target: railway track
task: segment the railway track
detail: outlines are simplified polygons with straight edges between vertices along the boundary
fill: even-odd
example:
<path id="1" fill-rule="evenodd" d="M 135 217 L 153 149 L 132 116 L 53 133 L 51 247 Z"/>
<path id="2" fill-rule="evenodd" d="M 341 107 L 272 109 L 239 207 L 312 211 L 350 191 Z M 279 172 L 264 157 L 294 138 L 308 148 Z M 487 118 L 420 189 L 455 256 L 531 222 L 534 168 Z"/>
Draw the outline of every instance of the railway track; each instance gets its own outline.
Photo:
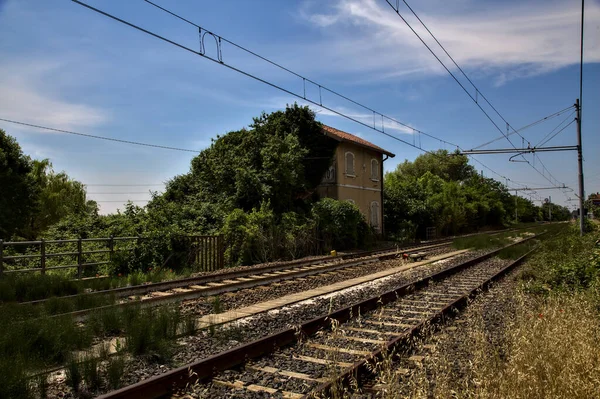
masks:
<path id="1" fill-rule="evenodd" d="M 413 338 L 457 308 L 464 305 L 471 295 L 519 264 L 526 255 L 513 262 L 499 261 L 492 258 L 501 248 L 382 294 L 309 321 L 296 328 L 290 328 L 166 373 L 107 394 L 102 398 L 156 398 L 171 394 L 182 388 L 198 393 L 203 397 L 282 397 L 286 398 L 327 397 L 354 379 L 367 374 L 371 366 L 389 353 L 408 348 Z M 518 245 L 539 235 L 505 247 Z"/>
<path id="2" fill-rule="evenodd" d="M 147 307 L 223 294 L 294 279 L 334 272 L 362 266 L 407 254 L 424 254 L 441 250 L 450 245 L 447 241 L 436 244 L 398 249 L 389 249 L 363 252 L 316 260 L 307 260 L 290 265 L 271 265 L 251 269 L 184 279 L 88 293 L 61 298 L 68 298 L 72 299 L 86 297 L 112 296 L 120 299 L 114 304 L 79 310 L 68 314 L 81 320 L 92 312 L 137 304 L 143 307 Z M 31 302 L 25 302 L 21 305 L 39 305 L 48 300 L 40 300 Z M 64 312 L 54 316 L 64 316 Z"/>
<path id="3" fill-rule="evenodd" d="M 419 244 L 409 245 L 401 248 L 395 247 L 373 250 L 353 252 L 340 255 L 336 257 L 327 256 L 315 257 L 308 259 L 300 259 L 273 264 L 250 266 L 241 270 L 229 271 L 225 270 L 210 274 L 181 279 L 95 291 L 78 294 L 55 297 L 51 299 L 74 299 L 84 297 L 90 298 L 94 297 L 111 296 L 121 298 L 151 295 L 155 292 L 174 294 L 180 289 L 187 289 L 193 286 L 197 286 L 205 288 L 210 285 L 214 287 L 226 281 L 230 281 L 278 272 L 284 272 L 284 276 L 308 267 L 331 265 L 332 263 L 377 255 L 385 255 L 400 252 L 409 254 L 450 244 L 454 239 L 471 236 L 476 234 L 468 234 L 462 236 L 452 237 Z M 20 302 L 21 305 L 39 305 L 48 302 L 47 298 L 33 301 Z M 491 236 L 521 229 L 507 229 L 509 230 L 492 231 L 485 233 Z M 207 295 L 216 295 L 212 291 L 207 290 Z"/>

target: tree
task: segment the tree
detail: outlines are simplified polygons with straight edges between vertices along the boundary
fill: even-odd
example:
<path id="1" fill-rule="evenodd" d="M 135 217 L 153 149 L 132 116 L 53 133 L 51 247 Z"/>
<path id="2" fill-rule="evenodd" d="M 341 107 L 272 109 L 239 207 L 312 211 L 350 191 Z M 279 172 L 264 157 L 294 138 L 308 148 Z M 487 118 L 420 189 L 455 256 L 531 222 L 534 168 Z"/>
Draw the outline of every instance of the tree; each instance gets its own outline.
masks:
<path id="1" fill-rule="evenodd" d="M 35 205 L 28 224 L 21 228 L 21 234 L 28 238 L 34 239 L 50 226 L 71 214 L 82 216 L 88 212 L 88 206 L 94 207 L 94 204 L 86 204 L 86 190 L 82 183 L 72 179 L 64 172 L 57 173 L 53 170 L 51 162 L 47 159 L 39 161 L 33 160 L 30 176 L 36 187 L 37 194 L 35 200 Z"/>
<path id="2" fill-rule="evenodd" d="M 24 155 L 19 145 L 15 139 L 7 134 L 4 130 L 0 129 L 0 239 L 8 239 L 20 228 L 25 225 L 31 216 L 34 208 L 36 195 L 37 193 L 35 183 L 30 173 L 32 169 L 30 158 Z"/>
<path id="3" fill-rule="evenodd" d="M 237 208 L 248 212 L 255 208 L 259 208 L 263 202 L 268 202 L 276 215 L 295 209 L 308 209 L 306 199 L 320 182 L 323 175 L 329 166 L 334 153 L 336 142 L 327 138 L 323 133 L 321 124 L 316 121 L 314 113 L 307 107 L 301 107 L 296 104 L 287 107 L 285 111 L 279 111 L 269 114 L 264 113 L 254 120 L 250 128 L 230 132 L 213 140 L 212 145 L 192 160 L 190 172 L 175 178 L 168 183 L 164 198 L 168 200 L 191 204 L 210 203 L 218 204 L 228 212 Z"/>

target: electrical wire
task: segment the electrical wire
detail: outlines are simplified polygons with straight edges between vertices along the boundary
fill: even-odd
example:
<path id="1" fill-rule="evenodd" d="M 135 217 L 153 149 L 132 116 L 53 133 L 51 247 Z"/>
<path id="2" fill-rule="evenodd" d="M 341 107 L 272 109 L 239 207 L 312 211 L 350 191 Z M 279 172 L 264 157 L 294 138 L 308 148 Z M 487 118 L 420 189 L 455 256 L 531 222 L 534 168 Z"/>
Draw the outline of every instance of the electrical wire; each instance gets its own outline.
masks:
<path id="1" fill-rule="evenodd" d="M 452 72 L 424 40 L 415 30 L 402 15 L 400 12 L 398 1 L 396 7 L 389 0 L 385 0 L 388 4 L 430 52 L 463 90 L 473 101 L 496 128 L 507 140 L 516 151 L 518 149 L 511 140 L 491 117 L 483 108 L 479 103 L 477 98 L 472 95 Z M 482 97 L 486 102 L 506 124 L 507 130 L 511 129 L 525 141 L 525 138 L 512 127 L 508 122 L 499 112 L 487 99 L 468 77 L 462 69 L 450 55 L 433 34 L 408 4 L 405 0 L 403 1 L 427 31 L 434 39 L 461 72 L 473 86 L 476 91 L 476 95 L 481 94 Z M 523 154 L 519 154 L 525 162 L 539 174 L 548 180 L 544 174 L 538 170 L 525 158 Z M 550 177 L 554 177 L 549 171 Z M 552 184 L 556 184 L 550 180 L 549 180 Z"/>
<path id="2" fill-rule="evenodd" d="M 201 51 L 197 51 L 132 23 L 89 5 L 79 0 L 72 0 L 73 2 L 114 20 L 161 40 L 226 67 L 234 71 L 298 98 L 332 112 L 337 115 L 352 121 L 426 153 L 437 155 L 437 153 L 428 150 L 385 132 L 384 118 L 385 119 L 412 130 L 413 134 L 417 133 L 457 148 L 461 149 L 459 145 L 424 132 L 377 111 L 345 96 L 274 62 L 231 41 L 204 29 L 199 25 L 148 0 L 144 1 L 181 20 L 199 29 L 199 33 L 209 34 L 215 37 L 219 47 L 221 42 L 225 42 L 238 48 L 302 79 L 304 83 L 309 82 L 319 88 L 319 93 L 324 90 L 372 112 L 374 116 L 374 124 L 370 125 L 349 115 L 323 104 L 321 95 L 318 102 L 299 94 L 226 63 L 222 59 L 222 55 L 218 55 L 216 59 L 206 55 Z M 510 182 L 507 177 L 494 171 L 482 162 L 471 157 L 475 161 L 496 175 Z M 375 118 L 376 114 L 382 118 L 381 129 L 377 128 Z"/>
<path id="3" fill-rule="evenodd" d="M 406 145 L 427 153 L 433 153 L 433 152 L 411 143 L 385 131 L 385 120 L 395 123 L 410 130 L 414 133 L 419 133 L 436 140 L 442 143 L 457 147 L 457 145 L 419 130 L 392 117 L 388 116 L 358 102 L 340 94 L 333 90 L 328 88 L 265 58 L 210 31 L 203 30 L 204 34 L 209 34 L 215 37 L 218 43 L 225 42 L 230 44 L 249 53 L 302 79 L 304 83 L 308 82 L 315 85 L 319 88 L 320 98 L 318 102 L 309 98 L 305 95 L 299 94 L 269 81 L 233 66 L 223 61 L 221 56 L 214 58 L 208 56 L 201 51 L 197 51 L 189 47 L 179 43 L 106 12 L 94 7 L 79 0 L 72 0 L 73 2 L 114 20 L 161 40 L 230 69 L 295 97 L 303 100 L 327 110 L 370 129 L 374 130 Z M 322 97 L 322 89 L 337 96 L 353 103 L 373 113 L 373 125 L 367 123 L 360 120 L 353 116 L 349 115 L 323 104 Z M 157 7 L 181 20 L 198 28 L 203 29 L 198 25 L 151 2 L 147 3 Z M 378 123 L 375 119 L 381 118 L 381 128 L 376 127 Z"/>
<path id="4" fill-rule="evenodd" d="M 156 148 L 179 151 L 188 152 L 199 153 L 200 151 L 196 150 L 186 149 L 166 146 L 146 143 L 132 141 L 102 136 L 93 135 L 89 134 L 76 132 L 60 129 L 43 126 L 19 121 L 4 118 L 0 118 L 0 121 L 2 121 L 25 126 L 33 127 L 46 130 L 80 136 L 90 138 L 135 145 Z"/>
<path id="5" fill-rule="evenodd" d="M 569 110 L 573 109 L 576 106 L 572 105 L 571 106 L 540 119 L 516 130 L 519 132 L 521 132 L 532 127 L 561 115 Z M 494 142 L 501 140 L 505 138 L 505 136 L 501 136 L 496 138 L 478 146 L 471 149 L 474 150 L 479 149 L 488 145 Z M 508 135 L 514 134 L 514 132 L 510 132 Z"/>
<path id="6" fill-rule="evenodd" d="M 546 144 L 547 143 L 563 131 L 568 127 L 576 121 L 574 120 L 572 120 L 572 121 L 558 131 L 553 135 L 546 140 L 536 146 L 536 147 L 540 147 Z"/>
<path id="7" fill-rule="evenodd" d="M 87 195 L 122 195 L 141 194 L 151 194 L 148 192 L 112 192 L 114 193 L 108 192 L 88 192 Z"/>
<path id="8" fill-rule="evenodd" d="M 109 200 L 91 200 L 98 203 L 118 203 L 137 202 L 149 202 L 150 200 Z"/>
<path id="9" fill-rule="evenodd" d="M 157 186 L 164 186 L 165 184 L 166 183 L 163 183 L 159 184 L 84 184 L 85 186 L 90 187 L 102 187 L 100 186 L 109 187 L 136 187 Z"/>

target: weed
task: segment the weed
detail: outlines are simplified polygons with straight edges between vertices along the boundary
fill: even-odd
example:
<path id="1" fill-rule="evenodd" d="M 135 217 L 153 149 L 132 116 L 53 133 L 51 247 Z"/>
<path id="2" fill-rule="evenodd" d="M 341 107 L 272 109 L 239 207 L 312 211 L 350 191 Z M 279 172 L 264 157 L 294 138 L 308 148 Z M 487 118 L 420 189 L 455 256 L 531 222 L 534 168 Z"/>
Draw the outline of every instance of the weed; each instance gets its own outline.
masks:
<path id="1" fill-rule="evenodd" d="M 30 399 L 34 396 L 30 385 L 28 382 L 24 362 L 19 358 L 15 358 L 11 359 L 7 358 L 2 358 L 0 361 L 0 383 L 0 398 Z"/>
<path id="2" fill-rule="evenodd" d="M 125 366 L 125 360 L 123 356 L 119 355 L 116 355 L 111 357 L 108 361 L 106 368 L 106 373 L 108 384 L 111 389 L 118 389 L 121 385 L 123 375 Z"/>
<path id="3" fill-rule="evenodd" d="M 93 352 L 88 354 L 84 358 L 81 366 L 83 370 L 83 379 L 86 383 L 86 387 L 91 391 L 95 391 L 100 388 L 101 380 L 99 370 L 99 359 Z"/>
<path id="4" fill-rule="evenodd" d="M 217 296 L 212 297 L 212 304 L 213 312 L 214 314 L 218 314 L 223 312 L 221 300 L 219 295 L 215 295 Z"/>
<path id="5" fill-rule="evenodd" d="M 67 383 L 75 393 L 79 392 L 80 386 L 83 379 L 82 372 L 80 364 L 80 360 L 77 356 L 73 355 L 68 358 L 65 366 L 66 370 L 66 381 Z"/>
<path id="6" fill-rule="evenodd" d="M 166 307 L 153 310 L 145 310 L 137 314 L 137 317 L 131 319 L 125 330 L 126 336 L 127 348 L 133 355 L 150 355 L 160 361 L 164 361 L 170 357 L 170 344 L 168 341 L 174 338 L 177 333 L 177 326 L 180 321 L 180 315 L 178 309 L 170 307 Z"/>
<path id="7" fill-rule="evenodd" d="M 185 335 L 190 335 L 188 336 L 194 335 L 195 332 L 197 328 L 196 321 L 196 319 L 193 314 L 185 314 L 187 315 L 183 316 L 182 327 L 181 332 Z"/>

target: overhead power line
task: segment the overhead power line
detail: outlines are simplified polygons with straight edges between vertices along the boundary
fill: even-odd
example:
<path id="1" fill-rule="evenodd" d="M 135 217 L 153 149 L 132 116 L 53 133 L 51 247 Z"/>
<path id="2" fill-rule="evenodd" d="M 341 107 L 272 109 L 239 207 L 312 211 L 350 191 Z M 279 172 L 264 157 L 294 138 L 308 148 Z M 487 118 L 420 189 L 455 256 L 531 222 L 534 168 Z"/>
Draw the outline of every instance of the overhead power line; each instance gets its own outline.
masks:
<path id="1" fill-rule="evenodd" d="M 413 139 L 415 134 L 419 134 L 419 142 L 421 135 L 425 136 L 447 145 L 461 149 L 459 145 L 424 132 L 388 116 L 322 85 L 251 51 L 210 31 L 206 30 L 200 26 L 148 0 L 146 2 L 179 19 L 197 28 L 199 33 L 200 49 L 198 51 L 162 36 L 77 0 L 72 1 L 100 14 L 175 46 L 212 61 L 253 79 L 327 110 L 354 122 L 376 131 L 398 141 L 424 152 L 436 155 L 436 153 L 425 149 L 421 146 L 399 138 L 386 132 L 386 121 L 388 128 L 390 122 L 409 129 L 413 132 Z M 301 94 L 292 91 L 228 64 L 223 61 L 222 43 L 227 43 L 301 79 L 303 84 L 303 93 Z M 322 92 L 329 93 L 352 103 L 369 111 L 373 114 L 373 125 L 368 124 L 352 116 L 334 109 L 323 103 Z M 205 53 L 204 40 L 205 35 L 213 37 L 217 45 L 217 57 L 213 58 Z M 306 86 L 307 82 L 318 88 L 319 94 L 319 101 L 311 99 L 306 96 Z M 500 177 L 507 182 L 512 180 L 495 171 L 475 158 L 471 158 L 487 170 Z M 377 119 L 382 120 L 379 125 Z"/>
<path id="2" fill-rule="evenodd" d="M 9 119 L 1 118 L 0 117 L 0 121 L 42 129 L 56 132 L 80 136 L 83 137 L 91 138 L 109 141 L 129 144 L 148 147 L 156 148 L 179 151 L 188 152 L 198 153 L 201 151 L 188 149 L 153 144 L 119 139 L 110 137 L 100 136 L 77 132 L 60 129 L 44 126 Z"/>
<path id="3" fill-rule="evenodd" d="M 385 0 L 388 4 L 436 59 L 484 114 L 488 119 L 515 149 L 517 148 L 508 135 L 511 129 L 525 141 L 527 140 L 515 129 L 511 126 L 508 122 L 483 94 L 475 84 L 471 80 L 464 71 L 452 57 L 431 31 L 416 13 L 408 4 L 406 0 L 402 0 L 409 9 L 449 58 L 475 89 L 475 96 L 473 96 L 448 67 L 408 22 L 400 12 L 399 0 L 396 0 L 395 7 L 389 0 Z M 506 124 L 507 132 L 506 134 L 485 110 L 478 101 L 479 95 Z M 522 155 L 521 156 L 522 159 L 539 174 L 552 184 L 558 185 L 551 180 L 542 172 L 541 172 Z M 549 176 L 557 180 L 557 179 L 548 171 Z"/>
<path id="4" fill-rule="evenodd" d="M 109 187 L 136 187 L 157 186 L 164 186 L 165 184 L 166 183 L 163 183 L 159 184 L 84 184 L 85 186 L 90 187 L 102 187 L 100 186 Z"/>
<path id="5" fill-rule="evenodd" d="M 94 202 L 101 203 L 118 203 L 137 202 L 148 202 L 151 200 L 93 200 Z"/>
<path id="6" fill-rule="evenodd" d="M 568 111 L 574 109 L 574 104 L 568 107 L 538 120 L 522 127 L 516 130 L 517 132 L 521 132 L 532 127 L 544 122 L 552 119 L 559 116 Z M 487 142 L 471 149 L 475 150 L 479 149 L 500 140 L 505 139 L 504 135 L 501 136 Z M 514 134 L 514 131 L 507 134 L 510 135 Z M 572 111 L 572 114 L 576 111 Z"/>
<path id="7" fill-rule="evenodd" d="M 149 192 L 88 192 L 87 195 L 122 195 L 141 194 L 149 194 Z"/>
<path id="8" fill-rule="evenodd" d="M 72 1 L 95 12 L 175 46 L 223 66 L 300 99 L 320 107 L 363 126 L 376 131 L 404 144 L 424 152 L 433 153 L 424 148 L 389 133 L 389 130 L 395 127 L 409 129 L 413 134 L 417 133 L 453 147 L 459 146 L 448 141 L 417 129 L 392 117 L 388 116 L 323 85 L 295 72 L 221 36 L 205 29 L 199 25 L 150 1 L 144 0 L 149 4 L 198 29 L 199 37 L 199 50 L 194 49 L 146 29 L 78 0 Z M 229 44 L 282 70 L 302 80 L 303 92 L 299 93 L 262 78 L 225 62 L 223 56 L 223 43 Z M 323 93 L 329 94 L 352 103 L 373 115 L 372 124 L 361 120 L 357 117 L 332 108 L 323 101 Z M 215 40 L 217 48 L 216 58 L 209 55 L 205 52 L 205 39 L 206 35 Z M 307 83 L 318 89 L 319 99 L 313 99 L 306 95 Z M 386 125 L 388 130 L 386 133 Z"/>
<path id="9" fill-rule="evenodd" d="M 549 142 L 550 141 L 559 134 L 576 121 L 574 119 L 566 125 L 555 133 L 552 136 L 545 140 L 543 138 L 543 141 L 539 144 L 536 146 L 542 146 Z"/>
<path id="10" fill-rule="evenodd" d="M 461 149 L 459 145 L 429 134 L 381 113 L 367 106 L 322 85 L 227 39 L 203 28 L 199 25 L 150 1 L 144 0 L 149 4 L 197 28 L 199 35 L 199 47 L 198 51 L 122 19 L 78 0 L 71 0 L 76 3 L 109 18 L 161 40 L 174 46 L 219 64 L 241 74 L 317 106 L 330 111 L 337 115 L 376 131 L 398 141 L 424 152 L 438 155 L 434 152 L 426 150 L 420 145 L 399 138 L 385 131 L 386 123 L 389 129 L 389 123 L 393 123 L 411 130 L 415 140 L 415 134 L 419 134 L 419 143 L 421 135 L 425 136 L 447 145 Z M 289 73 L 302 80 L 303 88 L 302 94 L 297 93 L 226 63 L 223 59 L 222 44 L 227 43 L 284 71 Z M 323 103 L 322 92 L 329 93 L 358 106 L 373 114 L 373 124 L 368 124 L 352 116 L 334 109 Z M 217 57 L 213 58 L 205 53 L 204 38 L 206 34 L 215 39 L 217 46 Z M 306 83 L 318 88 L 319 94 L 319 102 L 306 96 Z M 507 177 L 493 170 L 475 158 L 471 158 L 483 167 L 506 181 L 511 181 Z M 379 127 L 377 119 L 381 120 Z"/>

